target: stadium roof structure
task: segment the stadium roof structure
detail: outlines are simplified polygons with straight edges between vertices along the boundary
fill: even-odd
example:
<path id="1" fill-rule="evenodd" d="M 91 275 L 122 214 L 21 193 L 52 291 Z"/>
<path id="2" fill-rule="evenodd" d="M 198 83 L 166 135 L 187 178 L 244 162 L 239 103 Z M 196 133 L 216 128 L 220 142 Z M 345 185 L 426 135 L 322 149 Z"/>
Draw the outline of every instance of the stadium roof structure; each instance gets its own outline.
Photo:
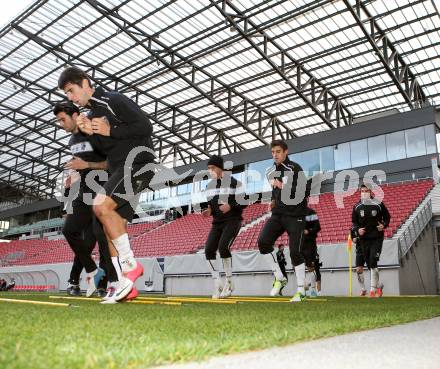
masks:
<path id="1" fill-rule="evenodd" d="M 56 89 L 58 76 L 67 65 L 76 65 L 87 71 L 95 83 L 111 90 L 116 89 L 137 101 L 149 115 L 154 127 L 154 143 L 159 156 L 167 166 L 176 166 L 206 159 L 213 154 L 227 154 L 268 144 L 273 137 L 292 138 L 353 124 L 363 116 L 391 109 L 403 111 L 439 104 L 440 86 L 440 17 L 433 0 L 275 0 L 271 1 L 255 0 L 122 0 L 38 0 L 0 31 L 0 183 L 39 198 L 53 197 L 55 180 L 70 154 L 67 146 L 68 136 L 56 123 L 51 110 L 54 103 L 65 99 L 63 92 Z"/>

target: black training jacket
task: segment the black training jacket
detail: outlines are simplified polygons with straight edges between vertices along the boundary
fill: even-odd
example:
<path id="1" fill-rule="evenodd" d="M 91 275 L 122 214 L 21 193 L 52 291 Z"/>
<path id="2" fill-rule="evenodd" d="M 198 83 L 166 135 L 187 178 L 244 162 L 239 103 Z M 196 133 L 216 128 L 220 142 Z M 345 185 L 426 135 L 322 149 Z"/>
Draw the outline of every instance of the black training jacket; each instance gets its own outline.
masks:
<path id="1" fill-rule="evenodd" d="M 213 223 L 218 223 L 233 219 L 242 219 L 242 212 L 246 204 L 238 204 L 236 196 L 241 190 L 241 183 L 234 178 L 230 174 L 226 172 L 223 177 L 223 179 L 211 180 L 207 186 L 206 192 L 208 203 L 212 211 Z M 225 214 L 219 208 L 223 203 L 227 203 L 231 206 L 231 210 Z"/>
<path id="2" fill-rule="evenodd" d="M 128 156 L 131 150 L 140 146 L 146 147 L 153 151 L 153 144 L 152 140 L 153 128 L 147 115 L 137 104 L 127 97 L 115 91 L 105 91 L 101 87 L 97 87 L 89 102 L 90 111 L 88 115 L 89 119 L 105 116 L 109 122 L 110 126 L 110 137 L 95 134 L 91 136 L 92 144 L 107 156 L 108 166 L 109 172 L 113 172 L 117 169 L 123 167 Z M 154 161 L 154 155 L 149 152 L 142 152 L 135 157 L 134 164 L 143 165 Z"/>
<path id="3" fill-rule="evenodd" d="M 291 184 L 289 196 L 292 201 L 295 197 L 297 186 L 302 184 L 304 188 L 301 191 L 301 186 L 299 186 L 299 201 L 295 200 L 296 204 L 285 204 L 282 199 L 282 190 L 278 188 L 273 188 L 272 193 L 271 200 L 276 202 L 271 214 L 286 215 L 297 217 L 304 217 L 306 214 L 307 202 L 307 198 L 310 194 L 311 180 L 307 180 L 302 168 L 299 164 L 291 161 L 287 158 L 286 160 L 278 165 L 275 164 L 266 170 L 266 177 L 269 182 L 274 179 L 278 179 L 279 181 L 283 182 L 286 187 L 283 191 L 286 191 L 288 186 Z"/>
<path id="4" fill-rule="evenodd" d="M 381 222 L 386 229 L 390 222 L 391 217 L 389 211 L 383 203 L 373 199 L 371 199 L 365 202 L 360 201 L 354 205 L 352 213 L 352 231 L 356 238 L 365 239 L 371 239 L 384 238 L 384 232 L 377 229 L 377 227 Z M 366 228 L 366 233 L 362 236 L 359 235 L 358 230 L 361 228 Z"/>
<path id="5" fill-rule="evenodd" d="M 320 232 L 321 228 L 318 216 L 315 210 L 311 209 L 312 208 L 307 207 L 306 211 L 306 215 L 305 219 L 306 223 L 305 228 L 306 229 L 308 230 L 308 234 L 304 236 L 304 242 L 307 243 L 316 243 L 316 239 L 319 232 Z"/>

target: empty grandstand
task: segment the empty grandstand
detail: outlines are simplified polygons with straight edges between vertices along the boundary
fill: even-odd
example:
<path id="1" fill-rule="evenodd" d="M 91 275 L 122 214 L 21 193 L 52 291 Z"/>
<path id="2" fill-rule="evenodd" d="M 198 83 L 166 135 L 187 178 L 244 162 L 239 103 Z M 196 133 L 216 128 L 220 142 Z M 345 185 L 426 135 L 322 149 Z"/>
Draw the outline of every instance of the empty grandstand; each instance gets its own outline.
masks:
<path id="1" fill-rule="evenodd" d="M 234 271 L 239 279 L 237 294 L 245 293 L 249 277 L 268 278 L 269 272 L 260 262 L 256 243 L 259 232 L 270 214 L 267 203 L 270 188 L 263 175 L 272 162 L 268 145 L 273 138 L 283 138 L 289 143 L 289 158 L 300 164 L 309 176 L 322 172 L 327 178 L 309 200 L 321 220 L 322 229 L 317 240 L 323 260 L 324 292 L 346 294 L 346 286 L 336 282 L 346 280 L 347 269 L 344 246 L 351 223 L 350 213 L 358 198 L 358 179 L 372 178 L 381 188 L 392 217 L 386 236 L 381 267 L 385 269 L 390 293 L 419 292 L 422 285 L 426 293 L 437 291 L 438 249 L 438 183 L 439 81 L 437 9 L 432 1 L 403 2 L 365 1 L 196 2 L 171 2 L 151 7 L 133 0 L 118 3 L 87 1 L 77 3 L 36 1 L 28 9 L 1 30 L 1 72 L 0 131 L 3 140 L 1 156 L 0 238 L 11 242 L 0 243 L 0 275 L 16 276 L 17 288 L 33 285 L 64 289 L 73 254 L 62 234 L 61 205 L 57 199 L 57 180 L 69 155 L 66 135 L 54 121 L 51 107 L 66 97 L 55 86 L 60 71 L 68 65 L 81 65 L 91 76 L 93 83 L 107 90 L 116 89 L 137 102 L 148 115 L 154 127 L 153 139 L 159 160 L 173 171 L 161 189 L 147 191 L 141 196 L 138 217 L 127 229 L 134 250 L 149 270 L 137 287 L 144 291 L 147 282 L 156 281 L 151 291 L 206 294 L 203 284 L 194 291 L 185 278 L 205 279 L 209 272 L 201 260 L 210 222 L 199 213 L 206 204 L 205 189 L 208 177 L 202 173 L 211 154 L 221 154 L 253 200 L 245 210 L 241 231 L 232 248 L 238 261 Z M 424 271 L 412 285 L 406 277 L 416 260 L 424 262 Z M 74 26 L 80 13 L 83 27 Z M 287 243 L 285 234 L 276 243 Z"/>
<path id="2" fill-rule="evenodd" d="M 437 200 L 436 146 L 426 132 L 436 132 L 435 110 L 428 109 L 378 118 L 341 129 L 332 136 L 327 135 L 324 148 L 321 137 L 322 133 L 292 140 L 293 148 L 292 159 L 298 161 L 307 172 L 320 171 L 327 173 L 328 177 L 322 184 L 320 193 L 313 194 L 308 203 L 319 214 L 322 230 L 317 239 L 323 264 L 324 277 L 329 272 L 333 279 L 337 274 L 344 281 L 347 268 L 344 257 L 347 235 L 351 225 L 351 213 L 353 206 L 359 199 L 359 191 L 352 185 L 356 179 L 347 170 L 353 169 L 362 176 L 380 168 L 384 171 L 375 179 L 383 193 L 383 199 L 393 218 L 385 234 L 387 252 L 382 259 L 389 291 L 396 294 L 412 288 L 404 284 L 405 262 L 401 259 L 406 252 L 401 239 L 405 236 L 405 249 L 419 242 L 421 238 L 430 236 L 433 243 L 431 230 L 435 222 Z M 199 163 L 180 168 L 195 174 L 186 179 L 187 183 L 166 187 L 166 195 L 163 190 L 145 193 L 142 197 L 142 209 L 152 209 L 150 217 L 137 220 L 127 228 L 135 254 L 153 266 L 145 280 L 158 279 L 157 287 L 160 292 L 168 287 L 170 292 L 181 293 L 197 292 L 185 283 L 185 278 L 206 278 L 208 272 L 202 261 L 204 244 L 210 227 L 210 219 L 202 217 L 198 212 L 206 200 L 203 190 L 207 180 L 198 178 L 196 170 L 201 167 Z M 18 276 L 25 266 L 26 273 L 54 271 L 58 275 L 56 288 L 64 288 L 67 268 L 62 267 L 63 263 L 71 263 L 74 255 L 60 233 L 63 218 L 53 218 L 48 220 L 22 225 L 13 226 L 3 232 L 3 238 L 11 240 L 0 247 L 0 262 L 8 275 Z M 257 243 L 258 236 L 270 213 L 267 201 L 267 183 L 264 177 L 264 172 L 270 161 L 266 147 L 245 152 L 238 156 L 231 154 L 234 176 L 244 182 L 248 193 L 254 197 L 254 202 L 244 209 L 242 228 L 232 248 L 236 259 L 243 253 L 247 261 L 254 260 L 249 266 L 236 261 L 236 273 L 244 281 L 255 272 L 262 278 L 268 277 L 268 272 L 259 261 Z M 336 284 L 323 286 L 333 293 L 344 293 L 346 289 L 344 285 L 334 290 Z M 410 241 L 412 245 L 407 246 L 409 229 L 417 229 L 417 233 Z M 428 210 L 430 220 L 419 224 L 421 217 Z M 405 156 L 394 161 L 393 153 L 400 150 Z M 430 276 L 434 282 L 429 288 L 435 290 L 435 265 Z M 376 136 L 364 138 L 364 131 L 374 131 Z M 287 235 L 283 234 L 276 243 L 287 243 Z M 14 225 L 14 215 L 3 219 Z M 373 146 L 382 136 L 384 145 Z M 366 149 L 364 157 L 358 157 L 359 151 Z M 175 278 L 182 282 L 176 290 Z M 418 283 L 427 284 L 423 275 Z M 418 135 L 411 136 L 413 130 L 424 134 Z M 350 142 L 343 142 L 347 136 L 351 137 Z M 51 204 L 51 199 L 38 203 L 46 203 Z M 57 208 L 49 208 L 56 215 Z M 376 163 L 380 154 L 382 162 Z M 28 285 L 18 283 L 18 288 Z M 413 142 L 416 137 L 419 142 Z"/>

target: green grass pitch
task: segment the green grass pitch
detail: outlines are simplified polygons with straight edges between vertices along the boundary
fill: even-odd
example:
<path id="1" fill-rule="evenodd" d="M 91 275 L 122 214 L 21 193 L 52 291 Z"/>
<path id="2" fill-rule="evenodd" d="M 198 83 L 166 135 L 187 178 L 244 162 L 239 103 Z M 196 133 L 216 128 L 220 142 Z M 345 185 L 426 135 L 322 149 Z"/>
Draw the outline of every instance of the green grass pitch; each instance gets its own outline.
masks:
<path id="1" fill-rule="evenodd" d="M 280 303 L 240 303 L 227 305 L 200 303 L 185 303 L 180 306 L 121 304 L 103 306 L 94 301 L 49 299 L 48 294 L 29 294 L 1 293 L 0 297 L 70 303 L 77 307 L 58 307 L 0 302 L 0 369 L 53 369 L 57 368 L 82 369 L 129 369 L 144 368 L 167 363 L 199 360 L 212 356 L 260 349 L 373 328 L 386 326 L 440 316 L 440 297 L 385 297 L 381 299 L 327 297 L 327 301 L 310 301 L 298 304 Z"/>

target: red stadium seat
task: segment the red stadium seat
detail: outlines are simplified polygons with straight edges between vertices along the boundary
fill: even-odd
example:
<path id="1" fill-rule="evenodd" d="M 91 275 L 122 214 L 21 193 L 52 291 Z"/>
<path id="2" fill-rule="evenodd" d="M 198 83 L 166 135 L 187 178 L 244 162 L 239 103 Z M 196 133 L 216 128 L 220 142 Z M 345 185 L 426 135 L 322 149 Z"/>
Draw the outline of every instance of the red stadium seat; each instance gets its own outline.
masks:
<path id="1" fill-rule="evenodd" d="M 211 218 L 205 218 L 199 214 L 189 214 L 166 225 L 161 221 L 128 225 L 128 229 L 135 255 L 142 257 L 162 256 L 193 253 L 204 247 L 207 236 L 211 226 Z M 45 239 L 14 241 L 0 245 L 0 259 L 7 260 L 8 265 L 19 265 L 42 264 L 69 262 L 73 261 L 73 253 L 65 240 L 50 241 Z M 343 199 L 344 207 L 338 209 L 333 193 L 326 193 L 314 198 L 314 204 L 310 206 L 316 210 L 320 219 L 322 229 L 317 240 L 318 244 L 338 243 L 346 241 L 351 224 L 351 216 L 352 208 L 359 198 L 359 192 Z M 384 202 L 390 211 L 392 218 L 390 226 L 385 233 L 385 237 L 391 237 L 421 202 L 433 185 L 432 179 L 420 181 L 385 185 L 381 186 L 384 193 Z M 236 239 L 233 246 L 233 250 L 242 250 L 257 249 L 258 236 L 266 221 L 261 221 L 241 233 Z M 248 206 L 243 213 L 243 225 L 249 224 L 268 212 L 268 205 L 259 203 Z M 287 235 L 283 234 L 277 242 L 287 244 Z M 24 288 L 29 286 L 17 286 L 16 289 Z M 50 285 L 45 288 L 50 289 Z"/>
<path id="2" fill-rule="evenodd" d="M 318 244 L 340 243 L 346 241 L 351 224 L 351 214 L 353 206 L 359 199 L 359 193 L 357 192 L 351 196 L 344 198 L 344 208 L 340 209 L 337 207 L 332 193 L 321 194 L 318 199 L 314 198 L 314 203 L 319 202 L 310 206 L 317 211 L 319 217 L 322 229 L 317 239 Z M 386 185 L 380 186 L 384 192 L 383 201 L 387 207 L 391 215 L 392 219 L 389 227 L 385 233 L 385 238 L 390 238 L 405 221 L 424 198 L 433 185 L 432 180 L 424 180 L 420 181 Z M 243 240 L 256 238 L 265 223 L 265 221 L 246 230 L 239 235 L 233 245 L 233 250 L 242 250 L 247 249 L 246 244 Z M 287 235 L 285 234 L 280 237 L 276 243 L 287 243 Z M 255 250 L 257 246 L 255 242 L 252 246 Z M 337 213 L 337 219 L 334 218 Z"/>

